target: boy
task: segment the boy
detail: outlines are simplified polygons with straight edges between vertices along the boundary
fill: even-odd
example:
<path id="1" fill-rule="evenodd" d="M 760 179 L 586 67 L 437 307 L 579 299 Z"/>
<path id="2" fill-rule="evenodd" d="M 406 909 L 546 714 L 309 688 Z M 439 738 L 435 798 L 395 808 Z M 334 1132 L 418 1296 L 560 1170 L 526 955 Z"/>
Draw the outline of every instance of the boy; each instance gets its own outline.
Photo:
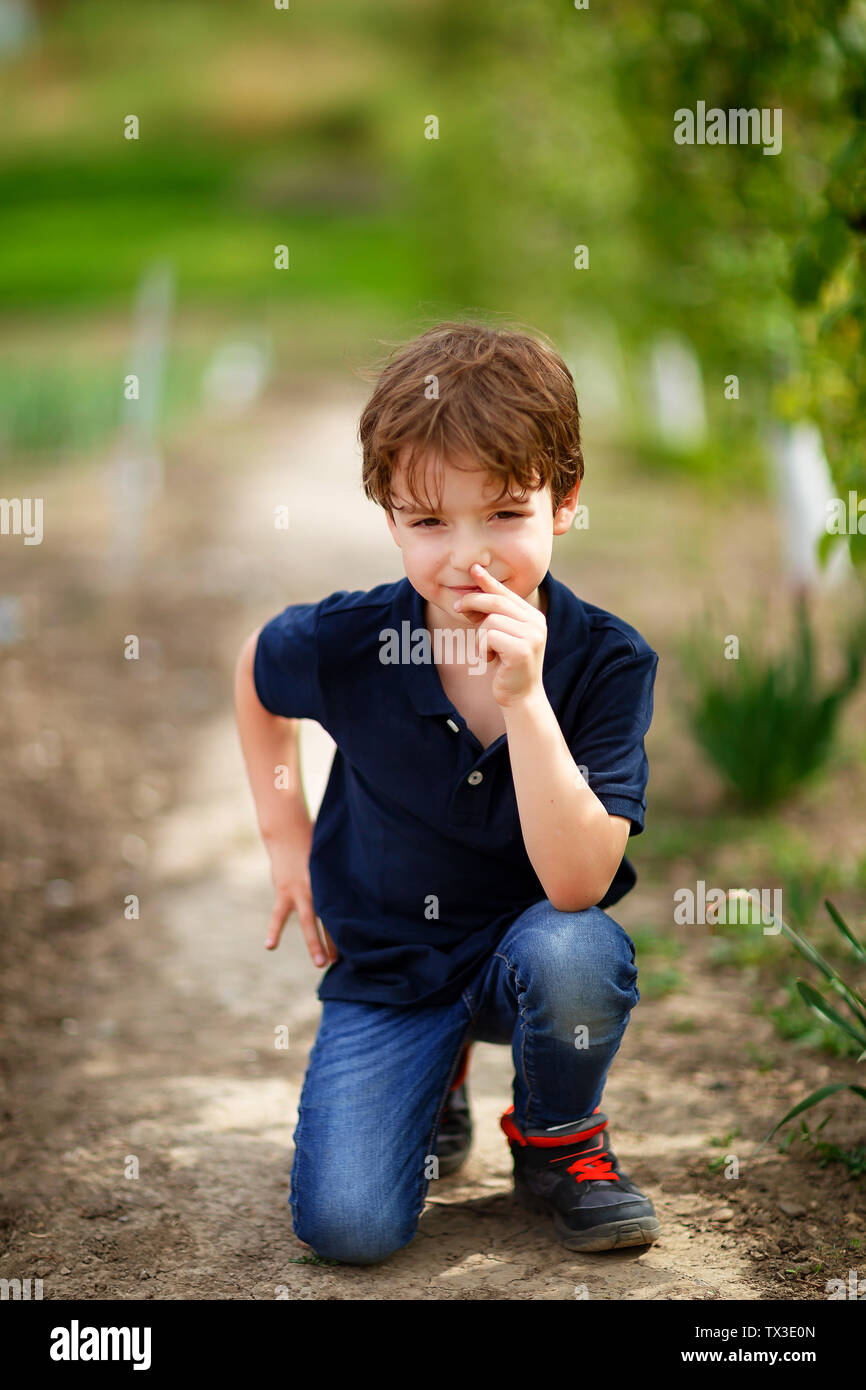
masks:
<path id="1" fill-rule="evenodd" d="M 654 1207 L 624 1174 L 606 1138 L 607 1118 L 599 1109 L 604 1082 L 638 995 L 634 942 L 606 912 L 637 880 L 624 851 L 629 834 L 643 831 L 648 766 L 643 741 L 651 721 L 657 656 L 634 627 L 577 597 L 549 572 L 553 536 L 566 533 L 575 517 L 583 469 L 578 406 L 571 374 L 554 349 L 531 335 L 448 322 L 426 332 L 391 356 L 360 419 L 364 493 L 383 507 L 407 574 L 403 580 L 290 606 L 247 638 L 237 663 L 236 700 L 240 737 L 276 892 L 267 945 L 273 950 L 293 907 L 315 963 L 329 966 L 319 985 L 322 1014 L 300 1100 L 290 1198 L 296 1235 L 321 1256 L 358 1264 L 378 1262 L 413 1239 L 430 1179 L 461 1165 L 472 1135 L 464 1080 L 472 1039 L 511 1044 L 515 1069 L 513 1102 L 500 1121 L 513 1155 L 515 1195 L 526 1207 L 552 1216 L 556 1235 L 570 1249 L 593 1251 L 652 1243 L 660 1234 Z M 299 718 L 317 719 L 338 745 L 313 834 L 300 783 L 297 737 Z M 275 788 L 274 768 L 287 766 L 289 787 Z"/>

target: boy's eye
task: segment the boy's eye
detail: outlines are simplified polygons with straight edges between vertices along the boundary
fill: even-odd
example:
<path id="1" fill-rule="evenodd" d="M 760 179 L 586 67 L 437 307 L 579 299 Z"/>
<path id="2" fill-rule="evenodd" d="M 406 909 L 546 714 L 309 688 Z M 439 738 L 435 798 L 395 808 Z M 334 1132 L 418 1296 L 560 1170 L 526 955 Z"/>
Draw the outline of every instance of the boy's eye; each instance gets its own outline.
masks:
<path id="1" fill-rule="evenodd" d="M 411 530 L 420 527 L 428 528 L 431 523 L 434 526 L 439 524 L 437 518 L 426 518 L 411 524 Z M 501 511 L 494 514 L 497 517 L 505 517 L 509 518 L 516 517 L 520 517 L 526 514 L 510 511 Z"/>

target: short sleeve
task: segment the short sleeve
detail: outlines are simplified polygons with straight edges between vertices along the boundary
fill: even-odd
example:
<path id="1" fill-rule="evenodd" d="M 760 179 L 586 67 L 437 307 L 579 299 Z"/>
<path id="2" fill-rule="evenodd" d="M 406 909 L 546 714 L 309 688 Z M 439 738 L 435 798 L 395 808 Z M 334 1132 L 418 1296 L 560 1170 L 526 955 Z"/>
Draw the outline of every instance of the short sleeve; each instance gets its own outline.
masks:
<path id="1" fill-rule="evenodd" d="M 321 604 L 302 603 L 291 605 L 263 626 L 258 639 L 253 664 L 254 685 L 260 702 L 270 713 L 289 718 L 306 718 L 320 720 L 322 702 L 318 676 L 319 662 L 318 635 Z"/>
<path id="2" fill-rule="evenodd" d="M 638 650 L 614 659 L 607 668 L 602 667 L 589 684 L 579 710 L 578 727 L 569 745 L 574 758 L 593 791 L 609 813 L 629 818 L 632 823 L 630 835 L 643 832 L 649 769 L 643 741 L 652 721 L 654 684 L 658 660 L 658 654 L 645 643 Z"/>

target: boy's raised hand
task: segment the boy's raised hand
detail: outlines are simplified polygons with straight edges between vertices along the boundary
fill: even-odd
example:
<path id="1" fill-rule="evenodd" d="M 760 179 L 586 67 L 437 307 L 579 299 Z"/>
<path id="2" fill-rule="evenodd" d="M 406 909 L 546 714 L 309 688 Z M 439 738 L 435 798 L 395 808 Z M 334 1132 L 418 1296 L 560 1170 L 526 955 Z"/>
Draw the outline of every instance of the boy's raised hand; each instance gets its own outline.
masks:
<path id="1" fill-rule="evenodd" d="M 494 664 L 494 676 L 491 689 L 494 698 L 503 708 L 543 692 L 542 673 L 547 636 L 547 624 L 544 614 L 492 576 L 482 564 L 474 563 L 469 570 L 473 578 L 481 587 L 482 593 L 468 592 L 455 601 L 454 608 L 465 615 L 468 609 L 484 615 L 476 628 L 485 633 L 487 657 Z"/>
<path id="2" fill-rule="evenodd" d="M 314 910 L 309 871 L 309 859 L 313 833 L 313 823 L 295 825 L 285 837 L 266 841 L 274 890 L 274 905 L 268 929 L 265 949 L 274 949 L 278 945 L 287 917 L 293 909 L 297 911 L 303 934 L 311 957 L 317 966 L 334 963 L 338 955 L 337 948 L 323 924 L 319 923 Z"/>

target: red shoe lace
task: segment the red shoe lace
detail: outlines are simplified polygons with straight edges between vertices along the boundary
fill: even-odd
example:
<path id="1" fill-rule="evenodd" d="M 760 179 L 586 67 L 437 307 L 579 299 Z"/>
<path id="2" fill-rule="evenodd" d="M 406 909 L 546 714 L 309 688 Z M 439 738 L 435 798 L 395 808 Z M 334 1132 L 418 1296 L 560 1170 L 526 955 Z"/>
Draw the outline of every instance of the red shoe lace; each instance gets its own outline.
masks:
<path id="1" fill-rule="evenodd" d="M 605 1150 L 603 1136 L 598 1132 L 605 1127 L 606 1122 L 585 1133 L 588 1138 L 594 1132 L 600 1135 L 593 1150 L 569 1154 L 553 1154 L 549 1161 L 551 1165 L 560 1164 L 566 1159 L 572 1158 L 576 1160 L 566 1170 L 576 1181 L 595 1180 L 620 1181 L 620 1176 L 614 1171 L 612 1158 Z M 500 1120 L 500 1125 L 507 1137 L 523 1146 L 554 1148 L 559 1142 L 564 1148 L 569 1140 L 558 1141 L 554 1138 L 538 1137 L 528 1140 L 521 1134 L 513 1119 L 514 1108 L 512 1104 Z"/>
<path id="2" fill-rule="evenodd" d="M 578 1156 L 575 1162 L 568 1167 L 567 1171 L 575 1177 L 576 1181 L 596 1179 L 613 1180 L 620 1181 L 619 1175 L 614 1171 L 611 1158 L 607 1155 L 600 1139 L 599 1144 L 600 1153 L 594 1151 Z"/>

